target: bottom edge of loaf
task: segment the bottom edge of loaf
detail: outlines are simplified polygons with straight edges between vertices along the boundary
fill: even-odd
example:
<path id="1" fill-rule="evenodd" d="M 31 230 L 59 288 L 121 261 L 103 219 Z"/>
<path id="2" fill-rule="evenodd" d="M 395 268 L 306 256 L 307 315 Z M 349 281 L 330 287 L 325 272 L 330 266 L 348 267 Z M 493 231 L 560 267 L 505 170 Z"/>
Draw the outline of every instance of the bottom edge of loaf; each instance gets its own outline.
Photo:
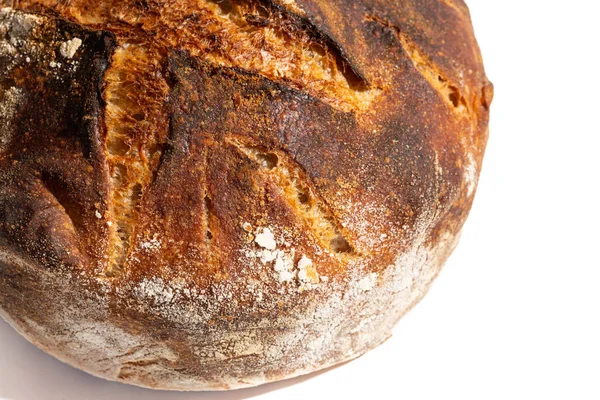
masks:
<path id="1" fill-rule="evenodd" d="M 383 343 L 391 337 L 393 328 L 399 320 L 417 304 L 426 295 L 445 262 L 456 246 L 460 235 L 448 237 L 432 248 L 427 249 L 426 257 L 420 258 L 421 262 L 414 263 L 413 267 L 417 269 L 423 267 L 427 272 L 420 276 L 420 283 L 405 302 L 401 302 L 394 312 L 386 311 L 387 316 L 377 331 L 365 332 L 364 337 L 359 346 L 350 346 L 328 358 L 321 358 L 310 363 L 305 363 L 303 367 L 285 369 L 283 364 L 264 373 L 254 374 L 250 372 L 234 376 L 187 376 L 174 371 L 143 371 L 125 375 L 120 374 L 120 369 L 99 370 L 92 358 L 78 358 L 70 356 L 50 338 L 40 334 L 37 327 L 31 321 L 23 320 L 18 316 L 10 315 L 0 307 L 0 316 L 20 334 L 31 343 L 58 360 L 74 368 L 82 370 L 93 376 L 109 381 L 123 383 L 148 389 L 175 391 L 220 391 L 244 389 L 300 377 L 316 373 L 345 363 L 360 357 Z"/>

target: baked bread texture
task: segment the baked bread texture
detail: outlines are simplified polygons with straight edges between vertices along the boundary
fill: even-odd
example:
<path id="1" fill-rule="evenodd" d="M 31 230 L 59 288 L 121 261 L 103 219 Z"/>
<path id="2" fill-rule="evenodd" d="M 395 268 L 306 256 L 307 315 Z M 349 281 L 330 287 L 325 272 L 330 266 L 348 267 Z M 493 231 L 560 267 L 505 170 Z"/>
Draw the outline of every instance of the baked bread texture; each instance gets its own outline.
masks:
<path id="1" fill-rule="evenodd" d="M 62 361 L 100 377 L 152 388 L 179 390 L 223 390 L 251 386 L 308 373 L 358 357 L 386 340 L 397 320 L 421 299 L 454 247 L 472 202 L 487 138 L 488 113 L 494 90 L 485 75 L 467 9 L 462 0 L 25 0 L 1 1 L 0 24 L 0 314 L 28 340 Z"/>

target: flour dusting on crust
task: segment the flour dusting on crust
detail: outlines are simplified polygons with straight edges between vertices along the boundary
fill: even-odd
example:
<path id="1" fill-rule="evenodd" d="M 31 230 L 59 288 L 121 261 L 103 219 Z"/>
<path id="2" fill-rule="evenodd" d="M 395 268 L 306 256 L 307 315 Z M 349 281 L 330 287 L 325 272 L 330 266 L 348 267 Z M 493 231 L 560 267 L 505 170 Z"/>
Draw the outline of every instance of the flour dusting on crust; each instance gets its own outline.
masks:
<path id="1" fill-rule="evenodd" d="M 82 40 L 79 38 L 73 38 L 73 39 L 63 42 L 60 46 L 60 52 L 62 56 L 68 59 L 69 59 L 73 58 L 75 54 L 82 44 Z"/>
<path id="2" fill-rule="evenodd" d="M 138 297 L 173 323 L 181 324 L 181 329 L 188 330 L 189 351 L 201 363 L 235 363 L 241 359 L 255 359 L 257 368 L 254 377 L 232 373 L 203 378 L 189 375 L 179 368 L 182 356 L 177 350 L 175 344 L 161 343 L 149 337 L 128 333 L 106 321 L 87 320 L 93 307 L 106 314 L 107 308 L 94 306 L 90 303 L 87 307 L 68 307 L 59 325 L 71 327 L 67 330 L 52 331 L 26 318 L 14 323 L 27 338 L 46 338 L 41 346 L 51 353 L 58 354 L 62 360 L 76 366 L 81 359 L 86 360 L 86 369 L 92 367 L 93 374 L 114 380 L 127 379 L 141 386 L 152 387 L 160 383 L 161 387 L 179 390 L 215 390 L 248 387 L 280 379 L 299 375 L 359 356 L 388 338 L 395 322 L 423 296 L 455 243 L 452 237 L 447 237 L 434 248 L 417 247 L 399 256 L 393 264 L 387 267 L 378 281 L 373 273 L 346 283 L 329 284 L 328 290 L 307 303 L 308 307 L 290 314 L 267 318 L 255 324 L 252 329 L 225 331 L 210 331 L 211 340 L 207 342 L 202 335 L 193 334 L 197 326 L 205 325 L 211 318 L 211 311 L 231 303 L 231 296 L 215 294 L 226 292 L 226 284 L 213 295 L 203 294 L 155 279 L 145 280 L 132 290 Z M 348 320 L 346 312 L 354 309 L 354 317 Z M 272 329 L 280 330 L 277 335 L 271 336 Z M 294 354 L 293 358 L 286 358 L 286 354 Z"/>
<path id="3" fill-rule="evenodd" d="M 17 108 L 21 106 L 24 98 L 22 90 L 16 87 L 12 87 L 2 93 L 4 94 L 0 98 L 0 154 L 6 150 L 6 146 L 11 142 L 14 134 L 14 117 L 17 111 Z"/>

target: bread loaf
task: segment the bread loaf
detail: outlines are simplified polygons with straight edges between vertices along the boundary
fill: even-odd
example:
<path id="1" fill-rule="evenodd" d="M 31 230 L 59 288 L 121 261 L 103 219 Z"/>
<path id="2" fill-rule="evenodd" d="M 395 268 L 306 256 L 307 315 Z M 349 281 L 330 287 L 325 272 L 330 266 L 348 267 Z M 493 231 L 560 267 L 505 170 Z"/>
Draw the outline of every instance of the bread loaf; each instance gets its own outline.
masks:
<path id="1" fill-rule="evenodd" d="M 488 112 L 493 90 L 486 78 L 467 9 L 462 0 L 100 0 L 3 0 L 0 16 L 0 314 L 29 341 L 60 360 L 100 377 L 157 389 L 216 390 L 240 388 L 300 375 L 353 359 L 387 340 L 396 321 L 421 299 L 454 247 L 473 200 L 487 137 Z"/>

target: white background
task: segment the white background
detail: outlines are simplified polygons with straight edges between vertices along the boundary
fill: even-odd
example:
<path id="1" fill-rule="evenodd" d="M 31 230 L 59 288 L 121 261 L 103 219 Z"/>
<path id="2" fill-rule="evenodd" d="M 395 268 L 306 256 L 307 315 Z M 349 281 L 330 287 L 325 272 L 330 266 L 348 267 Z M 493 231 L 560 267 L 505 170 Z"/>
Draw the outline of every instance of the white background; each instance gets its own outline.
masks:
<path id="1" fill-rule="evenodd" d="M 0 398 L 16 400 L 227 399 L 450 399 L 600 399 L 600 262 L 597 250 L 600 246 L 599 183 L 600 95 L 600 34 L 597 1 L 511 0 L 470 0 L 469 4 L 489 76 L 497 90 L 492 110 L 491 135 L 478 194 L 461 242 L 427 297 L 397 325 L 393 339 L 354 362 L 316 375 L 257 388 L 226 393 L 162 393 L 102 381 L 57 362 L 29 344 L 0 321 Z"/>

